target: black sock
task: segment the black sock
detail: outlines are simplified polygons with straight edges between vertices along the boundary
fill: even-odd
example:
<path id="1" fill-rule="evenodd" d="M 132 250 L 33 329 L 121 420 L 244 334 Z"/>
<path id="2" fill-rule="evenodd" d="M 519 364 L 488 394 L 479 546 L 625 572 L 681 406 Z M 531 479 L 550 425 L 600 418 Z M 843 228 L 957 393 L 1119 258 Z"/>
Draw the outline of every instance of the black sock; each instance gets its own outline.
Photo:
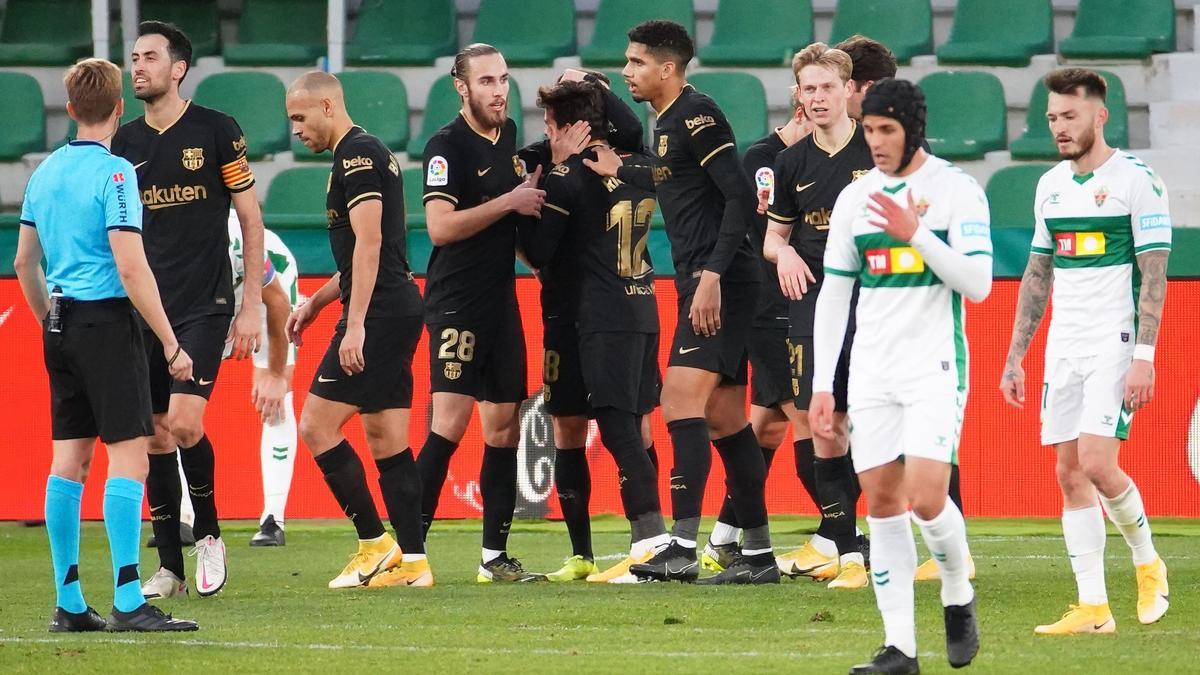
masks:
<path id="1" fill-rule="evenodd" d="M 959 464 L 952 464 L 950 475 L 948 494 L 950 498 L 958 508 L 960 512 L 964 512 L 961 492 Z"/>
<path id="2" fill-rule="evenodd" d="M 449 465 L 458 443 L 449 440 L 433 432 L 430 432 L 416 460 L 421 483 L 421 507 L 420 512 L 423 523 L 424 532 L 427 534 L 434 519 L 442 488 L 447 476 Z"/>
<path id="3" fill-rule="evenodd" d="M 848 456 L 833 458 L 815 458 L 814 469 L 822 518 L 821 530 L 828 533 L 823 535 L 833 540 L 837 547 L 839 555 L 859 551 L 856 533 L 856 518 L 853 470 Z"/>
<path id="4" fill-rule="evenodd" d="M 411 554 L 424 554 L 424 531 L 420 512 L 421 500 L 421 483 L 411 448 L 407 448 L 402 452 L 375 462 L 379 473 L 378 481 L 389 520 L 396 534 L 397 542 L 403 552 Z"/>
<path id="5" fill-rule="evenodd" d="M 482 544 L 483 548 L 501 551 L 505 551 L 515 509 L 516 501 L 517 460 L 515 448 L 497 448 L 485 445 L 480 476 L 480 492 L 483 505 L 483 525 Z"/>
<path id="6" fill-rule="evenodd" d="M 185 579 L 182 546 L 180 539 L 180 505 L 182 497 L 182 490 L 177 467 L 177 451 L 165 454 L 148 454 L 149 468 L 146 483 L 146 495 L 150 510 L 152 528 L 157 544 L 160 561 L 160 566 L 170 571 L 181 579 Z"/>
<path id="7" fill-rule="evenodd" d="M 193 527 L 193 531 L 197 540 L 210 535 L 216 538 L 221 536 L 217 516 L 214 486 L 215 460 L 213 448 L 206 435 L 202 435 L 199 441 L 191 448 L 180 448 L 180 458 L 188 486 L 189 494 L 195 515 Z"/>
<path id="8" fill-rule="evenodd" d="M 585 448 L 557 449 L 555 456 L 554 478 L 560 506 L 572 545 L 572 554 L 591 560 L 593 556 L 589 509 L 591 490 L 591 481 Z"/>
<path id="9" fill-rule="evenodd" d="M 315 460 L 322 472 L 325 480 L 343 513 L 353 522 L 358 534 L 358 538 L 364 540 L 377 538 L 386 533 L 367 485 L 363 464 L 354 450 L 347 440 L 343 439 L 339 444 L 317 456 Z"/>
<path id="10" fill-rule="evenodd" d="M 731 495 L 727 489 L 726 491 L 718 517 L 718 521 L 735 528 L 740 528 L 741 526 L 736 514 Z M 763 456 L 765 466 L 768 472 L 777 449 L 764 446 L 760 446 Z"/>
<path id="11" fill-rule="evenodd" d="M 727 491 L 733 498 L 733 506 L 740 525 L 746 531 L 767 525 L 767 513 L 765 503 L 766 466 L 762 452 L 753 433 L 751 426 L 747 424 L 742 430 L 713 442 L 725 466 Z"/>
<path id="12" fill-rule="evenodd" d="M 661 512 L 657 486 L 657 475 L 646 448 L 642 448 L 642 442 L 636 417 L 631 413 L 610 407 L 595 409 L 595 415 L 603 443 L 613 457 L 618 467 L 621 495 L 626 517 L 632 522 L 646 513 Z"/>
<path id="13" fill-rule="evenodd" d="M 795 458 L 795 464 L 797 475 L 815 507 L 819 508 L 819 500 L 816 490 L 814 470 L 815 451 L 813 438 L 809 438 L 794 441 L 793 445 Z"/>
<path id="14" fill-rule="evenodd" d="M 703 496 L 711 467 L 712 456 L 707 422 L 702 418 L 688 418 L 669 422 L 667 426 L 673 443 L 674 459 L 670 477 L 670 491 L 674 523 L 673 534 L 684 540 L 695 541 L 698 533 Z"/>
<path id="15" fill-rule="evenodd" d="M 659 470 L 659 459 L 655 445 L 652 441 L 649 446 L 644 449 L 650 461 L 653 468 L 657 484 L 657 477 Z"/>

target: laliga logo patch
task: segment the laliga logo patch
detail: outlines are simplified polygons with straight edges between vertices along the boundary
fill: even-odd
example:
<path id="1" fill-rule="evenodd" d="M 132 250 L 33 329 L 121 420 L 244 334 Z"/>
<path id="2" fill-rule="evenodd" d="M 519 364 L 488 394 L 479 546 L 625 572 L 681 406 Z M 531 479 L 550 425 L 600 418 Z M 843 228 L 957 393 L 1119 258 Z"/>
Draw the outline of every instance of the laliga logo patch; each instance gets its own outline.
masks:
<path id="1" fill-rule="evenodd" d="M 768 167 L 760 167 L 755 174 L 755 182 L 758 194 L 767 193 L 768 204 L 773 204 L 774 192 L 774 177 L 772 168 Z"/>
<path id="2" fill-rule="evenodd" d="M 1095 203 L 1097 207 L 1103 206 L 1109 194 L 1107 187 L 1102 186 L 1095 191 L 1094 196 Z"/>
<path id="3" fill-rule="evenodd" d="M 429 186 L 444 186 L 448 184 L 448 164 L 445 158 L 441 156 L 434 156 L 429 163 L 427 171 L 426 184 Z"/>

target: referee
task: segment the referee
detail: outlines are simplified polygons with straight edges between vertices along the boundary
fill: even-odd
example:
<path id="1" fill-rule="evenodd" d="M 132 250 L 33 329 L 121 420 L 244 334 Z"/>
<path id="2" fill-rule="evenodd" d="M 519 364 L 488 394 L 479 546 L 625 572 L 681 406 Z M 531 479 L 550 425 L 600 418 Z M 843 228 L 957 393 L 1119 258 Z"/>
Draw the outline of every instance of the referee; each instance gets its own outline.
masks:
<path id="1" fill-rule="evenodd" d="M 133 165 L 109 152 L 109 143 L 123 112 L 120 69 L 108 61 L 90 58 L 71 67 L 64 78 L 68 96 L 67 112 L 78 124 L 78 138 L 56 151 L 35 171 L 26 188 L 14 269 L 29 307 L 43 324 L 44 356 L 50 383 L 53 460 L 46 488 L 45 517 L 50 544 L 57 598 L 50 631 L 195 631 L 197 623 L 173 618 L 145 602 L 139 589 L 138 550 L 142 499 L 152 425 L 149 388 L 141 331 L 135 318 L 135 307 L 161 343 L 171 376 L 184 382 L 192 377 L 192 359 L 179 345 L 163 309 L 157 287 L 142 247 L 137 181 Z M 103 513 L 112 557 L 115 591 L 111 616 L 106 622 L 84 601 L 78 571 L 82 484 L 98 436 L 109 452 L 109 474 L 104 490 Z"/>

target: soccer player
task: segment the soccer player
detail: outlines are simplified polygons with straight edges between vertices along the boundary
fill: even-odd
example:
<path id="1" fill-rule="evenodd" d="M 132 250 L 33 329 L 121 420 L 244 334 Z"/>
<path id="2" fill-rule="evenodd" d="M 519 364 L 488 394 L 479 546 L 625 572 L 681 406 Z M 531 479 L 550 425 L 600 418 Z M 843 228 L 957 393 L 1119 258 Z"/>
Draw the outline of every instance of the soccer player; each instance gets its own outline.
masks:
<path id="1" fill-rule="evenodd" d="M 777 187 L 767 213 L 769 220 L 763 251 L 766 259 L 777 263 L 777 284 L 789 299 L 789 344 L 793 376 L 792 387 L 796 409 L 804 412 L 811 400 L 814 368 L 814 307 L 824 276 L 822 268 L 832 209 L 840 192 L 874 167 L 861 126 L 847 114 L 847 103 L 853 92 L 851 59 L 847 54 L 818 42 L 795 54 L 792 65 L 800 99 L 813 126 L 813 133 L 777 155 L 774 172 Z M 796 553 L 778 560 L 781 571 L 791 576 L 809 576 L 818 580 L 829 580 L 829 588 L 864 588 L 869 583 L 856 525 L 856 504 L 860 491 L 848 454 L 846 422 L 847 363 L 853 333 L 850 329 L 836 375 L 836 437 L 831 441 L 813 433 L 805 420 L 793 425 L 794 437 L 800 441 L 799 453 L 807 455 L 810 437 L 814 451 L 813 480 L 822 519 L 816 534 Z"/>
<path id="2" fill-rule="evenodd" d="M 287 328 L 290 339 L 299 346 L 304 332 L 324 307 L 336 300 L 342 303 L 342 315 L 312 383 L 300 419 L 300 435 L 313 454 L 334 498 L 357 530 L 359 547 L 342 572 L 328 583 L 330 589 L 363 586 L 432 586 L 435 581 L 425 555 L 420 517 L 420 480 L 408 439 L 412 392 L 412 362 L 422 327 L 422 301 L 407 260 L 403 188 L 398 162 L 384 144 L 353 123 L 346 110 L 341 83 L 329 73 L 311 70 L 290 86 L 285 105 L 294 133 L 312 152 L 332 151 L 333 159 L 326 206 L 331 250 L 339 272 L 290 315 Z M 354 415 L 359 415 L 379 474 L 379 485 L 396 540 L 387 534 L 367 485 L 363 464 L 341 430 Z"/>
<path id="3" fill-rule="evenodd" d="M 508 118 L 508 68 L 501 53 L 490 45 L 472 43 L 456 54 L 451 74 L 463 104 L 461 112 L 430 139 L 424 151 L 424 201 L 429 235 L 434 247 L 427 270 L 425 317 L 430 338 L 432 408 L 431 430 L 418 458 L 423 493 L 422 512 L 426 532 L 432 523 L 451 458 L 463 436 L 478 399 L 485 447 L 480 475 L 483 521 L 481 560 L 477 582 L 544 580 L 544 576 L 528 574 L 518 560 L 507 555 L 507 541 L 516 502 L 519 407 L 526 396 L 526 358 L 523 329 L 515 295 L 516 228 L 526 217 L 539 215 L 545 192 L 536 187 L 539 170 L 526 176 L 517 157 L 515 124 Z"/>
<path id="4" fill-rule="evenodd" d="M 594 576 L 596 582 L 624 583 L 637 581 L 628 571 L 630 565 L 648 560 L 655 550 L 669 543 L 658 495 L 656 473 L 641 432 L 642 422 L 657 404 L 659 381 L 657 359 L 659 325 L 653 282 L 653 269 L 646 245 L 655 202 L 652 191 L 595 174 L 582 164 L 585 158 L 595 158 L 595 147 L 606 146 L 609 133 L 605 88 L 595 82 L 564 81 L 538 91 L 552 145 L 582 122 L 590 130 L 589 146 L 553 166 L 543 182 L 547 197 L 535 236 L 524 237 L 526 254 L 535 265 L 550 262 L 557 275 L 561 305 L 578 308 L 572 332 L 575 367 L 580 370 L 584 409 L 596 418 L 602 440 L 617 462 L 623 507 L 631 526 L 631 549 L 627 564 Z M 547 359 L 550 382 L 558 365 Z"/>
<path id="5" fill-rule="evenodd" d="M 248 267 L 242 308 L 231 323 L 234 304 L 228 255 L 227 215 L 232 201 L 241 222 L 245 255 L 256 260 L 262 256 L 262 221 L 242 132 L 234 118 L 180 98 L 179 87 L 191 66 L 191 45 L 186 35 L 170 24 L 152 21 L 141 23 L 131 60 L 134 94 L 145 103 L 145 115 L 121 127 L 113 138 L 113 153 L 129 160 L 138 172 L 145 217 L 144 243 L 167 313 L 180 343 L 194 359 L 195 380 L 171 381 L 156 338 L 147 332 L 146 341 L 155 429 L 146 490 L 161 566 L 142 588 L 147 598 L 164 598 L 186 592 L 179 522 L 180 493 L 177 464 L 182 462 L 195 515 L 196 589 L 201 596 L 211 596 L 222 589 L 227 579 L 225 544 L 221 538 L 215 499 L 213 446 L 204 432 L 203 416 L 216 379 L 227 337 L 233 341 L 233 358 L 243 359 L 257 349 L 261 328 L 261 266 Z"/>
<path id="6" fill-rule="evenodd" d="M 923 92 L 909 81 L 889 79 L 875 83 L 863 100 L 863 128 L 876 167 L 841 192 L 831 214 L 824 264 L 825 277 L 815 308 L 813 397 L 809 407 L 810 425 L 817 435 L 831 441 L 837 434 L 834 375 L 843 357 L 844 337 L 856 279 L 861 288 L 856 310 L 857 327 L 849 362 L 848 400 L 853 461 L 867 499 L 871 538 L 871 574 L 885 630 L 885 643 L 871 662 L 852 667 L 851 673 L 919 673 L 915 632 L 914 584 L 916 553 L 909 508 L 940 568 L 948 660 L 956 668 L 969 664 L 979 649 L 973 589 L 968 577 L 966 533 L 962 515 L 946 494 L 952 457 L 957 448 L 968 385 L 967 341 L 964 331 L 964 297 L 976 303 L 987 297 L 991 286 L 991 243 L 987 200 L 978 184 L 959 168 L 922 150 L 926 111 Z"/>
<path id="7" fill-rule="evenodd" d="M 728 484 L 744 537 L 743 554 L 706 583 L 779 583 L 779 574 L 772 552 L 764 498 L 765 462 L 744 411 L 748 343 L 761 283 L 760 269 L 747 236 L 754 213 L 754 191 L 739 162 L 730 125 L 714 101 L 685 82 L 685 70 L 695 51 L 691 38 L 680 24 L 654 19 L 631 28 L 623 73 L 635 100 L 649 101 L 658 115 L 652 150 L 659 158 L 653 165 L 624 163 L 611 149 L 597 148 L 597 162 L 587 158 L 584 163 L 601 175 L 656 190 L 671 244 L 679 301 L 679 319 L 673 340 L 662 395 L 663 412 L 674 446 L 671 492 L 674 522 L 671 542 L 646 562 L 631 565 L 631 573 L 643 579 L 694 581 L 699 576 L 696 546 L 703 495 L 712 461 L 710 443 L 715 444 L 725 466 Z"/>
<path id="8" fill-rule="evenodd" d="M 807 426 L 807 418 L 799 416 L 793 403 L 789 349 L 787 341 L 788 299 L 782 294 L 774 264 L 761 258 L 762 284 L 748 354 L 751 371 L 751 424 L 769 470 L 776 451 L 786 435 L 789 421 Z M 743 158 L 743 167 L 754 182 L 757 193 L 769 202 L 773 196 L 775 186 L 773 168 L 778 153 L 812 132 L 796 89 L 793 85 L 791 89 L 792 116 L 784 126 L 777 128 L 749 148 Z M 730 495 L 726 493 L 719 515 L 701 557 L 701 567 L 719 572 L 731 562 L 740 549 L 739 540 L 741 532 Z M 812 451 L 802 452 L 802 444 L 811 444 L 811 438 L 794 442 L 797 471 L 802 483 L 816 504 L 817 498 L 812 483 Z M 750 234 L 755 250 L 761 250 L 767 224 L 767 218 L 760 213 Z"/>
<path id="9" fill-rule="evenodd" d="M 1137 577 L 1137 616 L 1142 624 L 1156 623 L 1168 610 L 1167 568 L 1156 552 L 1139 490 L 1118 464 L 1119 443 L 1127 438 L 1134 413 L 1152 402 L 1155 377 L 1153 362 L 1167 284 L 1166 271 L 1172 236 L 1167 191 L 1160 178 L 1138 157 L 1107 145 L 1105 138 L 1107 81 L 1096 72 L 1080 68 L 1066 68 L 1049 73 L 1043 81 L 1049 91 L 1047 119 L 1063 161 L 1041 176 L 1034 199 L 1035 230 L 1029 260 L 1021 283 L 1012 337 L 1000 387 L 1008 404 L 1023 408 L 1025 387 L 1022 361 L 1038 328 L 1053 287 L 1053 311 L 1047 340 L 1041 408 L 1041 442 L 1056 447 L 1058 481 L 1063 493 L 1062 531 L 1078 588 L 1078 602 L 1058 622 L 1035 627 L 1038 634 L 1114 633 L 1117 626 L 1108 604 L 1104 573 L 1105 526 L 1101 506 L 1131 549 Z"/>
<path id="10" fill-rule="evenodd" d="M 78 137 L 51 154 L 30 177 L 23 202 L 14 268 L 26 302 L 43 327 L 44 357 L 50 385 L 53 458 L 46 487 L 45 516 L 57 599 L 50 627 L 51 632 L 118 631 L 195 631 L 196 622 L 172 618 L 146 602 L 139 589 L 139 541 L 143 484 L 147 471 L 148 437 L 152 435 L 149 383 L 142 339 L 134 308 L 155 334 L 170 376 L 181 381 L 192 377 L 192 360 L 175 336 L 163 307 L 141 241 L 142 215 L 137 203 L 138 181 L 132 164 L 110 153 L 108 145 L 123 112 L 120 69 L 108 61 L 89 58 L 71 67 L 64 76 L 68 113 L 78 124 Z M 108 451 L 108 477 L 104 488 L 103 511 L 115 578 L 112 613 L 106 622 L 85 600 L 78 572 L 82 486 L 99 436 Z"/>

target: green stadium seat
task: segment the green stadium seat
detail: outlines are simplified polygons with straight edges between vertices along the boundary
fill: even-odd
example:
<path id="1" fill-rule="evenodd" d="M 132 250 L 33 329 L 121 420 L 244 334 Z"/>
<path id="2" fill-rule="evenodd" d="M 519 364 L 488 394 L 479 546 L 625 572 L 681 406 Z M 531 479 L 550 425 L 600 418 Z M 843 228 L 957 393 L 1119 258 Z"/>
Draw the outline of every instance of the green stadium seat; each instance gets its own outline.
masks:
<path id="1" fill-rule="evenodd" d="M 185 3 L 178 0 L 140 0 L 140 15 L 143 20 L 159 20 L 174 24 L 187 34 L 192 44 L 194 58 L 218 55 L 221 50 L 220 19 L 217 0 L 189 0 Z"/>
<path id="2" fill-rule="evenodd" d="M 1034 86 L 1027 112 L 1025 128 L 1022 135 L 1010 143 L 1009 149 L 1014 159 L 1027 160 L 1043 159 L 1047 160 L 1059 158 L 1057 148 L 1050 133 L 1045 115 L 1049 93 L 1040 79 Z M 1128 116 L 1125 91 L 1121 79 L 1111 72 L 1100 70 L 1108 85 L 1107 101 L 1110 117 L 1105 129 L 1106 142 L 1115 147 L 1128 148 Z"/>
<path id="3" fill-rule="evenodd" d="M 1147 59 L 1154 53 L 1172 52 L 1175 48 L 1175 0 L 1140 0 L 1136 3 L 1125 0 L 1079 0 L 1073 34 L 1059 43 L 1059 53 L 1065 58 L 1090 59 Z"/>
<path id="4" fill-rule="evenodd" d="M 628 87 L 619 71 L 603 71 L 610 81 L 610 88 L 616 93 L 618 97 L 630 107 L 638 117 L 642 125 L 644 131 L 643 136 L 646 137 L 649 132 L 649 113 L 650 107 L 648 103 L 634 101 Z"/>
<path id="5" fill-rule="evenodd" d="M 792 0 L 720 0 L 714 20 L 714 30 L 711 42 L 699 50 L 699 57 L 704 66 L 773 66 L 790 63 L 795 52 L 813 42 L 813 15 L 811 2 Z"/>
<path id="6" fill-rule="evenodd" d="M 734 133 L 738 152 L 742 153 L 767 133 L 767 107 L 765 90 L 760 79 L 752 74 L 738 72 L 702 72 L 690 76 L 688 80 L 697 90 L 713 98 L 726 116 Z"/>
<path id="7" fill-rule="evenodd" d="M 861 34 L 879 41 L 888 46 L 901 64 L 907 64 L 916 55 L 933 54 L 932 25 L 932 12 L 929 0 L 837 0 L 830 44 L 836 44 L 856 34 Z"/>
<path id="8" fill-rule="evenodd" d="M 458 114 L 462 106 L 461 100 L 454 86 L 452 77 L 448 74 L 438 78 L 431 87 L 425 104 L 423 119 L 420 130 L 408 144 L 407 153 L 410 158 L 418 160 L 423 156 L 425 146 L 429 138 Z M 523 121 L 520 92 L 516 80 L 510 77 L 509 116 L 517 125 L 517 148 L 524 145 Z"/>
<path id="9" fill-rule="evenodd" d="M 224 52 L 225 63 L 231 65 L 289 65 L 300 66 L 313 65 L 326 51 L 327 0 L 244 0 L 238 27 L 237 43 L 226 45 Z"/>
<path id="10" fill-rule="evenodd" d="M 219 110 L 235 117 L 246 137 L 248 159 L 257 160 L 267 155 L 287 150 L 289 146 L 289 125 L 285 108 L 285 87 L 276 76 L 266 72 L 225 72 L 207 76 L 196 88 L 194 99 L 199 104 Z"/>
<path id="11" fill-rule="evenodd" d="M 4 209 L 2 196 L 0 196 L 0 229 L 16 229 L 19 225 L 20 214 L 19 211 L 9 211 Z"/>
<path id="12" fill-rule="evenodd" d="M 949 40 L 936 50 L 939 63 L 950 64 L 974 64 L 1017 67 L 1028 66 L 1034 54 L 1050 54 L 1054 49 L 1052 0 L 1009 0 L 1001 3 L 994 0 L 959 0 L 956 10 Z"/>
<path id="13" fill-rule="evenodd" d="M 423 180 L 423 169 L 419 167 L 415 167 L 402 170 L 403 185 L 406 209 L 406 220 L 408 229 L 425 229 L 426 223 L 423 202 L 424 185 Z"/>
<path id="14" fill-rule="evenodd" d="M 988 199 L 992 228 L 1017 228 L 1032 229 L 1034 225 L 1034 200 L 1037 184 L 1041 176 L 1053 166 L 1049 164 L 1031 163 L 1005 167 L 995 172 L 988 180 L 985 191 Z"/>
<path id="15" fill-rule="evenodd" d="M 38 81 L 30 75 L 16 72 L 0 72 L 0 91 L 5 92 L 0 98 L 0 120 L 3 120 L 4 130 L 0 135 L 0 161 L 17 161 L 26 153 L 45 151 L 46 145 L 44 100 Z"/>
<path id="16" fill-rule="evenodd" d="M 353 37 L 346 43 L 345 54 L 347 62 L 352 65 L 432 65 L 437 57 L 454 53 L 457 49 L 458 35 L 454 0 L 372 0 L 362 3 Z"/>
<path id="17" fill-rule="evenodd" d="M 343 87 L 347 109 L 354 122 L 382 141 L 387 147 L 395 152 L 404 152 L 410 137 L 408 119 L 409 114 L 406 90 L 402 81 L 394 74 L 383 71 L 345 71 L 337 75 Z M 326 155 L 313 153 L 292 135 L 291 144 L 294 159 L 305 161 L 328 161 Z"/>
<path id="18" fill-rule="evenodd" d="M 982 159 L 986 152 L 1004 149 L 1007 140 L 1006 105 L 1002 83 L 996 76 L 986 72 L 956 72 L 942 71 L 925 76 L 919 83 L 925 94 L 928 108 L 926 138 L 935 155 L 952 160 Z"/>
<path id="19" fill-rule="evenodd" d="M 91 0 L 8 0 L 0 25 L 0 66 L 56 66 L 70 64 L 92 52 L 91 18 Z"/>
<path id="20" fill-rule="evenodd" d="M 560 0 L 482 0 L 478 11 L 473 42 L 492 44 L 502 52 L 507 63 L 511 66 L 550 66 L 556 57 L 574 54 L 576 50 L 575 14 L 574 3 Z"/>
<path id="21" fill-rule="evenodd" d="M 125 108 L 120 123 L 125 124 L 143 115 L 144 111 L 144 103 L 135 97 L 132 86 L 132 77 L 128 70 L 122 72 L 122 96 Z M 69 120 L 67 134 L 55 147 L 59 146 L 76 137 L 77 126 L 74 120 Z"/>
<path id="22" fill-rule="evenodd" d="M 263 207 L 264 224 L 271 229 L 314 229 L 327 227 L 326 210 L 326 195 L 330 172 L 330 166 L 292 168 L 282 171 L 271 181 Z"/>
<path id="23" fill-rule="evenodd" d="M 651 3 L 644 0 L 601 0 L 596 12 L 592 42 L 580 49 L 580 54 L 583 64 L 590 66 L 606 66 L 623 65 L 625 61 L 625 51 L 628 45 L 627 32 L 637 24 L 654 19 L 667 19 L 682 24 L 688 31 L 690 35 L 695 36 L 695 22 L 692 0 L 657 0 Z"/>

